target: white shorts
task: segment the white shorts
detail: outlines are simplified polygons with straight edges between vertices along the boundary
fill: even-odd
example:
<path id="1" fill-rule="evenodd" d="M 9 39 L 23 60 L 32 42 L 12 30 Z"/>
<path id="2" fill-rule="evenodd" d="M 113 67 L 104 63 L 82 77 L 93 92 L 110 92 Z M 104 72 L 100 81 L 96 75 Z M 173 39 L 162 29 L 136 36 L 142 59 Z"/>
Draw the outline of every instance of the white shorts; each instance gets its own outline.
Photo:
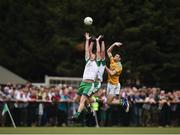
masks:
<path id="1" fill-rule="evenodd" d="M 109 83 L 107 85 L 107 95 L 115 95 L 113 96 L 118 95 L 119 95 L 120 90 L 121 86 L 119 82 L 117 85 L 113 85 Z"/>

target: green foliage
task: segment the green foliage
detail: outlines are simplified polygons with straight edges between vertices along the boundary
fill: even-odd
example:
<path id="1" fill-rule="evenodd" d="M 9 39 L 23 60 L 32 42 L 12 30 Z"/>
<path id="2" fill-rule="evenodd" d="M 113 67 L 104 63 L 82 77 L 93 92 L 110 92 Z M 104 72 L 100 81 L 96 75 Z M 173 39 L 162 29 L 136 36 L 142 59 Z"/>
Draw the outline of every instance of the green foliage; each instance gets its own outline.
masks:
<path id="1" fill-rule="evenodd" d="M 180 8 L 180 2 L 177 0 L 172 1 L 168 0 L 117 0 L 113 1 L 107 0 L 85 0 L 40 0 L 36 1 L 30 0 L 26 1 L 16 0 L 1 0 L 0 3 L 0 60 L 0 64 L 17 73 L 30 81 L 42 81 L 45 75 L 76 76 L 82 76 L 84 65 L 84 49 L 77 50 L 77 46 L 84 41 L 83 33 L 87 31 L 95 35 L 102 34 L 105 36 L 106 44 L 106 48 L 108 48 L 110 44 L 116 41 L 122 41 L 125 45 L 119 50 L 114 50 L 122 54 L 124 69 L 123 75 L 121 80 L 125 83 L 127 79 L 131 79 L 133 83 L 138 80 L 145 85 L 172 86 L 174 83 L 177 88 L 180 80 L 177 74 L 180 74 L 180 54 L 179 56 L 180 49 L 179 45 L 180 39 L 180 21 L 179 16 Z M 82 23 L 85 16 L 91 16 L 94 20 L 93 26 L 86 26 Z M 130 70 L 130 74 L 126 72 Z"/>

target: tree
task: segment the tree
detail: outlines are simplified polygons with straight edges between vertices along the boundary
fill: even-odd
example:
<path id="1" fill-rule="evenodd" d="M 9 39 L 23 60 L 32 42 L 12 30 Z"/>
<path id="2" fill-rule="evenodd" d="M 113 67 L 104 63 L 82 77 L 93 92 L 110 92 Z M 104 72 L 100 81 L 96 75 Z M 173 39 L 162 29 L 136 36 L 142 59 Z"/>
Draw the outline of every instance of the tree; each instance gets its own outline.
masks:
<path id="1" fill-rule="evenodd" d="M 109 0 L 90 1 L 76 0 L 76 2 L 72 0 L 49 0 L 31 1 L 9 0 L 0 0 L 0 15 L 1 19 L 0 24 L 0 64 L 4 66 L 25 78 L 31 81 L 42 81 L 45 75 L 74 76 L 81 76 L 84 66 L 83 33 L 87 31 L 97 36 L 99 34 L 104 34 L 107 48 L 115 41 L 122 41 L 124 45 L 120 52 L 123 57 L 124 73 L 123 71 L 122 81 L 126 83 L 127 77 L 126 71 L 131 71 L 128 76 L 133 80 L 140 80 L 142 85 L 170 87 L 179 87 L 179 77 L 178 77 L 180 65 L 180 54 L 179 56 L 180 48 L 178 44 L 180 40 L 179 35 L 180 30 L 179 22 L 179 8 L 180 2 L 177 0 L 173 1 L 165 0 L 140 0 L 136 1 L 124 0 L 109 1 Z M 83 24 L 83 18 L 90 15 L 94 20 L 93 25 L 88 27 Z M 119 52 L 119 50 L 114 51 Z"/>

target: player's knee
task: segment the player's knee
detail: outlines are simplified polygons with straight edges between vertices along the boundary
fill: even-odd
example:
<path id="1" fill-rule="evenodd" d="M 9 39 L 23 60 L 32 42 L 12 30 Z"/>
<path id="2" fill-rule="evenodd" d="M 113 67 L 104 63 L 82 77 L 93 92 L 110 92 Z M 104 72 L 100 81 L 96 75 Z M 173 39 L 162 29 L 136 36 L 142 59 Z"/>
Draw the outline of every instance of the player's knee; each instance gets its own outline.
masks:
<path id="1" fill-rule="evenodd" d="M 85 95 L 82 95 L 80 101 L 81 103 L 85 103 L 85 102 L 87 98 Z"/>
<path id="2" fill-rule="evenodd" d="M 109 95 L 107 99 L 107 104 L 111 104 L 112 100 L 113 102 L 114 96 Z"/>

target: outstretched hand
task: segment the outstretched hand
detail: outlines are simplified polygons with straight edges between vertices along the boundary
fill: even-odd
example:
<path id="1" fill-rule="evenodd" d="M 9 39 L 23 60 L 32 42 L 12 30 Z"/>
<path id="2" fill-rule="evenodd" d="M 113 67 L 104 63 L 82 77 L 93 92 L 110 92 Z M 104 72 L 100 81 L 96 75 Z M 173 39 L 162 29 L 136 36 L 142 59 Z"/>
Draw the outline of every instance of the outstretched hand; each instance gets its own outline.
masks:
<path id="1" fill-rule="evenodd" d="M 91 37 L 90 38 L 89 33 L 86 32 L 84 35 L 87 40 L 89 40 Z"/>
<path id="2" fill-rule="evenodd" d="M 100 35 L 99 35 L 97 39 L 96 37 L 96 41 L 98 41 L 104 36 Z"/>
<path id="3" fill-rule="evenodd" d="M 113 44 L 119 47 L 123 45 L 121 42 L 116 42 Z"/>

